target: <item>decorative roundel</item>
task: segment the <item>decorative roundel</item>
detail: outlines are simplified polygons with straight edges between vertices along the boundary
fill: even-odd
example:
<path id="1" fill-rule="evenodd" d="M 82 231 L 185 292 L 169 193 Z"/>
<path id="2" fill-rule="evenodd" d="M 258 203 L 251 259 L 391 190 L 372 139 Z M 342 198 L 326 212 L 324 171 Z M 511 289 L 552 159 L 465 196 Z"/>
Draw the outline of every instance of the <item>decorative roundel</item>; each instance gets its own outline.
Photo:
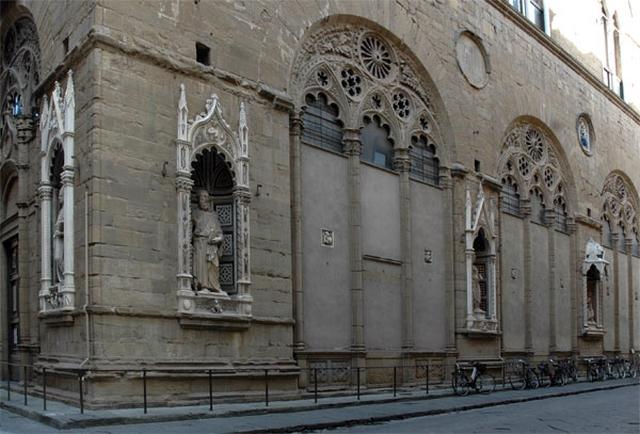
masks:
<path id="1" fill-rule="evenodd" d="M 593 131 L 593 127 L 591 122 L 589 116 L 585 114 L 582 114 L 578 116 L 576 127 L 577 125 L 577 135 L 578 141 L 583 152 L 588 155 L 592 155 L 593 144 L 595 136 Z"/>
<path id="2" fill-rule="evenodd" d="M 382 41 L 370 33 L 361 38 L 360 49 L 360 56 L 363 64 L 369 73 L 374 77 L 381 80 L 384 80 L 388 78 L 392 69 L 392 56 L 389 47 Z"/>
<path id="3" fill-rule="evenodd" d="M 392 100 L 392 105 L 394 110 L 398 117 L 404 120 L 408 118 L 410 114 L 410 102 L 404 93 L 398 92 L 393 95 Z"/>
<path id="4" fill-rule="evenodd" d="M 341 71 L 341 84 L 349 96 L 353 98 L 359 96 L 362 91 L 362 80 L 360 76 L 351 68 L 346 68 Z"/>
<path id="5" fill-rule="evenodd" d="M 529 129 L 527 132 L 525 137 L 527 153 L 535 162 L 539 162 L 542 159 L 544 151 L 544 143 L 542 135 L 538 131 L 534 129 Z"/>

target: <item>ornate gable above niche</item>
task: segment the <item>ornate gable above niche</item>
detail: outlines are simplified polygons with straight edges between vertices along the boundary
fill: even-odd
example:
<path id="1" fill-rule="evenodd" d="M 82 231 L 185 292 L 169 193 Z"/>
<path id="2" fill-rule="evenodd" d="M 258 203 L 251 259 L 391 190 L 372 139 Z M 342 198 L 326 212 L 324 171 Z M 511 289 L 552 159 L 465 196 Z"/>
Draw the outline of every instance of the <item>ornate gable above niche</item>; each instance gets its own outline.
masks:
<path id="1" fill-rule="evenodd" d="M 374 111 L 382 113 L 408 130 L 416 129 L 437 132 L 436 114 L 433 105 L 433 93 L 420 78 L 416 64 L 406 53 L 375 32 L 362 26 L 343 24 L 318 30 L 306 38 L 293 63 L 291 91 L 299 105 L 303 105 L 306 93 L 322 92 L 335 101 L 344 110 L 348 110 L 351 116 L 342 116 L 346 124 L 353 123 L 357 126 L 360 115 L 367 111 Z"/>

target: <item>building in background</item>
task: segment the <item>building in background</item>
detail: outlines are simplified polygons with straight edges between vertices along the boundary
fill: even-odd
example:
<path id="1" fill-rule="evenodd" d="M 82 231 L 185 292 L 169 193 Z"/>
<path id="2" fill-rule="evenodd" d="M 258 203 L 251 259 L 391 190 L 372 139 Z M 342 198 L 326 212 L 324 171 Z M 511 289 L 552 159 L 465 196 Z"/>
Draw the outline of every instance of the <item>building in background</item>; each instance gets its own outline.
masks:
<path id="1" fill-rule="evenodd" d="M 271 369 L 271 388 L 292 393 L 307 387 L 307 368 L 321 368 L 321 384 L 345 386 L 356 380 L 348 367 L 433 365 L 436 378 L 456 359 L 480 359 L 490 363 L 511 359 L 624 354 L 639 348 L 640 288 L 640 113 L 640 8 L 626 0 L 567 2 L 561 0 L 269 2 L 170 0 L 131 3 L 99 0 L 67 3 L 19 0 L 1 2 L 0 255 L 1 359 L 55 369 L 86 369 L 86 400 L 93 405 L 125 402 L 140 387 L 138 374 L 113 376 L 106 369 L 212 369 L 220 396 L 260 393 L 264 369 Z M 156 373 L 150 399 L 159 403 L 201 399 L 207 391 L 206 378 L 198 374 Z M 76 377 L 59 374 L 51 379 L 50 390 L 64 398 L 76 385 Z M 389 371 L 361 370 L 361 383 L 372 386 L 390 382 Z M 403 381 L 419 381 L 424 370 L 405 371 Z"/>

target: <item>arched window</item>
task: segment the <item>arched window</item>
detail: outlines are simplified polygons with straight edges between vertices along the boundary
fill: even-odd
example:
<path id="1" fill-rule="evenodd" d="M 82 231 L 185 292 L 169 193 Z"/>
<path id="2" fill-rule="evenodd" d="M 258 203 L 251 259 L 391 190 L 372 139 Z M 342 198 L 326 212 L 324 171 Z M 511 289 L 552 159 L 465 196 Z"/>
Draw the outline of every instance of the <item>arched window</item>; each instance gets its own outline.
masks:
<path id="1" fill-rule="evenodd" d="M 626 253 L 626 228 L 623 223 L 620 223 L 618 229 L 618 241 L 617 239 L 618 245 L 617 247 L 620 253 Z"/>
<path id="2" fill-rule="evenodd" d="M 439 160 L 436 156 L 436 146 L 426 135 L 422 134 L 421 135 L 412 137 L 412 145 L 410 149 L 411 165 L 411 176 L 435 186 L 439 185 Z"/>
<path id="3" fill-rule="evenodd" d="M 326 96 L 321 93 L 317 98 L 310 94 L 306 98 L 307 105 L 302 117 L 303 123 L 302 139 L 305 143 L 318 146 L 336 152 L 342 152 L 343 125 L 339 117 L 339 108 L 334 104 L 328 103 Z"/>
<path id="4" fill-rule="evenodd" d="M 489 300 L 488 285 L 489 281 L 488 268 L 488 257 L 490 253 L 489 243 L 486 238 L 484 230 L 480 229 L 473 243 L 473 247 L 475 255 L 473 266 L 474 279 L 479 289 L 479 309 L 484 312 L 486 317 L 490 318 L 489 305 Z"/>
<path id="5" fill-rule="evenodd" d="M 555 228 L 563 232 L 567 232 L 567 209 L 565 201 L 563 197 L 559 196 L 554 200 L 555 218 Z"/>
<path id="6" fill-rule="evenodd" d="M 389 169 L 392 169 L 393 149 L 393 141 L 389 138 L 390 132 L 389 126 L 383 123 L 381 119 L 378 115 L 369 116 L 365 115 L 363 119 L 364 126 L 361 131 L 362 152 L 361 159 L 367 161 L 375 165 Z"/>
<path id="7" fill-rule="evenodd" d="M 504 177 L 502 180 L 502 194 L 501 199 L 502 207 L 503 211 L 513 214 L 518 215 L 520 214 L 520 195 L 518 191 L 518 186 L 516 181 L 511 177 Z"/>
<path id="8" fill-rule="evenodd" d="M 531 221 L 541 224 L 545 224 L 545 211 L 544 198 L 542 193 L 539 189 L 535 188 L 530 191 L 531 211 Z"/>
<path id="9" fill-rule="evenodd" d="M 611 231 L 611 225 L 607 217 L 603 215 L 602 222 L 602 242 L 605 247 L 613 248 L 612 244 Z"/>
<path id="10" fill-rule="evenodd" d="M 640 234 L 639 234 L 637 229 L 634 228 L 632 236 L 632 250 L 631 248 L 632 255 L 636 256 L 640 256 Z"/>

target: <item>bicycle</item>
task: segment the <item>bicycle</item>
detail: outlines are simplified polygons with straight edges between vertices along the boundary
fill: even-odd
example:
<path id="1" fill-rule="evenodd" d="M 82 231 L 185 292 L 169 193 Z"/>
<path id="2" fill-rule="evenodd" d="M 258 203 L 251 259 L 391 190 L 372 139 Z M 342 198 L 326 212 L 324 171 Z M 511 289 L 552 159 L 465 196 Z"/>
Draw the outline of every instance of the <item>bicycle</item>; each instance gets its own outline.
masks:
<path id="1" fill-rule="evenodd" d="M 600 359 L 596 360 L 592 359 L 587 359 L 584 361 L 588 364 L 587 375 L 587 380 L 591 382 L 600 381 L 604 381 L 606 376 L 604 365 L 604 359 Z"/>
<path id="2" fill-rule="evenodd" d="M 576 360 L 570 359 L 559 360 L 559 365 L 561 373 L 564 378 L 564 383 L 567 384 L 570 382 L 577 383 L 578 381 L 578 372 L 575 361 Z"/>
<path id="3" fill-rule="evenodd" d="M 513 390 L 521 390 L 525 388 L 536 389 L 539 387 L 539 381 L 534 369 L 530 365 L 529 363 L 521 359 L 517 361 L 522 367 L 517 373 L 513 371 L 509 373 L 509 382 Z"/>
<path id="4" fill-rule="evenodd" d="M 496 386 L 495 379 L 492 375 L 486 372 L 486 367 L 478 362 L 473 362 L 470 368 L 463 368 L 460 362 L 456 362 L 455 366 L 455 370 L 452 376 L 452 386 L 455 394 L 461 396 L 467 395 L 472 389 L 479 393 L 489 393 L 495 390 Z M 471 376 L 467 375 L 467 370 L 471 369 Z"/>

